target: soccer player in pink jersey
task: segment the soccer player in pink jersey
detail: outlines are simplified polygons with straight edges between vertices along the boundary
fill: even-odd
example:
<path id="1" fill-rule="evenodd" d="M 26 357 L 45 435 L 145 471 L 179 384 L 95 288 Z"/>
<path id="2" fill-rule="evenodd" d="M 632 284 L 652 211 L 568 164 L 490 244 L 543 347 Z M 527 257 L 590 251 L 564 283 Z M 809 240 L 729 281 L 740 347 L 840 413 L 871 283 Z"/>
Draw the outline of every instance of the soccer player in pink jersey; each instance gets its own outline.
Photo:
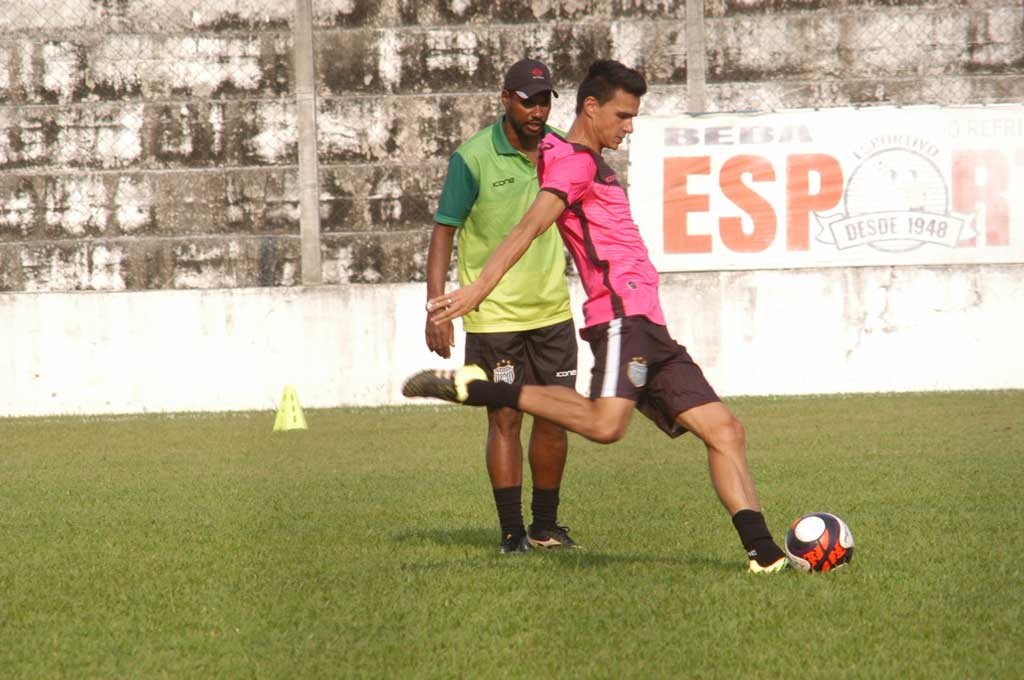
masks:
<path id="1" fill-rule="evenodd" d="M 635 407 L 673 438 L 689 430 L 706 444 L 712 485 L 730 515 L 748 556 L 748 569 L 755 573 L 776 573 L 787 567 L 787 559 L 768 530 L 745 455 L 745 432 L 741 423 L 721 401 L 685 348 L 674 341 L 667 330 L 658 295 L 658 276 L 631 215 L 627 196 L 601 155 L 603 148 L 616 149 L 630 131 L 647 86 L 642 74 L 615 61 L 603 60 L 593 63 L 577 91 L 576 116 L 565 138 L 551 132 L 540 141 L 538 167 L 540 193 L 518 223 L 492 254 L 475 282 L 427 302 L 433 323 L 443 324 L 476 308 L 539 235 L 555 222 L 576 264 L 586 295 L 582 336 L 590 344 L 594 357 L 589 400 L 569 387 L 507 384 L 488 381 L 485 373 L 473 364 L 454 371 L 423 371 L 410 377 L 402 388 L 404 395 L 441 398 L 467 405 L 514 408 L 552 421 L 597 443 L 612 443 L 623 437 Z"/>

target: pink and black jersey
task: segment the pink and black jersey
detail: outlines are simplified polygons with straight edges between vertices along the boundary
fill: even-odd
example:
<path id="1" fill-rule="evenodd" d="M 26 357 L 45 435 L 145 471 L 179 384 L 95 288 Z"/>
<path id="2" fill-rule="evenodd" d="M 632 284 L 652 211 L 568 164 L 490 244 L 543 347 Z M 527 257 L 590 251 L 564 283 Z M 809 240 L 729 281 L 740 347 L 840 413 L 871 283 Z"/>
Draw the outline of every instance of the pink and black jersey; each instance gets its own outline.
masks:
<path id="1" fill-rule="evenodd" d="M 574 260 L 587 296 L 583 308 L 586 328 L 628 316 L 641 315 L 657 325 L 666 325 L 658 296 L 659 275 L 650 260 L 647 249 L 631 216 L 628 200 L 613 171 L 599 154 L 585 146 L 571 143 L 555 133 L 549 133 L 541 140 L 537 167 L 540 190 L 553 193 L 564 201 L 566 208 L 556 222 L 562 237 Z"/>

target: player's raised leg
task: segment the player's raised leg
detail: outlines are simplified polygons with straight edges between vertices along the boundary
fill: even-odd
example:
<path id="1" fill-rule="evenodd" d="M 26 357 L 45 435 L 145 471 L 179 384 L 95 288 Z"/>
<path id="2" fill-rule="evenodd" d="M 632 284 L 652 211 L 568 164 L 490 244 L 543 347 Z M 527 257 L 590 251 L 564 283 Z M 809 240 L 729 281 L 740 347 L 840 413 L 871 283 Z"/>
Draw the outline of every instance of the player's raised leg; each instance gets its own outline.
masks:
<path id="1" fill-rule="evenodd" d="M 520 410 L 551 421 L 592 441 L 603 444 L 614 443 L 624 436 L 636 403 L 627 398 L 611 397 L 589 399 L 570 388 L 555 386 L 529 386 L 523 386 L 517 402 Z"/>
<path id="2" fill-rule="evenodd" d="M 677 415 L 676 421 L 703 441 L 706 445 L 711 481 L 718 497 L 729 513 L 749 558 L 749 571 L 756 573 L 773 573 L 783 570 L 787 565 L 785 554 L 775 542 L 765 522 L 753 479 L 747 464 L 745 431 L 742 425 L 722 402 L 711 402 L 687 410 Z"/>
<path id="3" fill-rule="evenodd" d="M 615 397 L 588 399 L 571 388 L 559 386 L 513 385 L 488 381 L 484 371 L 473 364 L 453 370 L 424 370 L 413 375 L 404 382 L 402 393 L 408 397 L 430 397 L 472 406 L 506 407 L 514 408 L 548 420 L 597 443 L 613 443 L 623 437 L 636 403 L 630 399 Z"/>

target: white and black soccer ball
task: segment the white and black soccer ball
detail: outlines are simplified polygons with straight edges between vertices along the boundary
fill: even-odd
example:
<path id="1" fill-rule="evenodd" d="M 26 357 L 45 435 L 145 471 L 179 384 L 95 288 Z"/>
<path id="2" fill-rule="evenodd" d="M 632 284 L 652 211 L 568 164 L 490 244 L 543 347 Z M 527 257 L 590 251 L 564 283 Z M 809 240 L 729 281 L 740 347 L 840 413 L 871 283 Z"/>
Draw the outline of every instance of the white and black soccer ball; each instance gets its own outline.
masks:
<path id="1" fill-rule="evenodd" d="M 854 544 L 853 536 L 844 521 L 837 516 L 826 512 L 816 512 L 803 515 L 794 521 L 787 533 L 784 549 L 793 567 L 799 571 L 812 572 L 826 572 L 849 563 L 852 559 Z"/>

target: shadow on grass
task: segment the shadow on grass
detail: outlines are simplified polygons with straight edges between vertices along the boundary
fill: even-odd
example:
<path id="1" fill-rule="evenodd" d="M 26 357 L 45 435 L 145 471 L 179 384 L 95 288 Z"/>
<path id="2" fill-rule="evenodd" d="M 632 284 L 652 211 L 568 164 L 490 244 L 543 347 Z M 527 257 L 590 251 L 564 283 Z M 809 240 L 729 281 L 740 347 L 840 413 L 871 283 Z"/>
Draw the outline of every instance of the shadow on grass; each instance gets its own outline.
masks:
<path id="1" fill-rule="evenodd" d="M 456 546 L 478 548 L 484 551 L 480 558 L 464 556 L 448 561 L 403 565 L 407 569 L 424 571 L 451 567 L 460 564 L 474 565 L 478 568 L 484 562 L 502 566 L 514 564 L 537 564 L 541 560 L 550 567 L 569 570 L 605 568 L 633 564 L 644 564 L 679 567 L 685 566 L 735 573 L 741 564 L 734 560 L 728 561 L 701 555 L 676 555 L 608 553 L 585 547 L 577 550 L 549 549 L 534 550 L 530 554 L 500 555 L 497 551 L 497 535 L 493 529 L 472 528 L 467 527 L 405 531 L 394 534 L 392 538 L 395 542 L 429 544 L 452 547 Z"/>
<path id="2" fill-rule="evenodd" d="M 404 531 L 395 533 L 392 537 L 394 541 L 402 543 L 429 543 L 441 546 L 445 546 L 496 547 L 499 539 L 499 533 L 497 529 L 489 529 L 465 527 L 463 528 L 426 529 Z"/>

